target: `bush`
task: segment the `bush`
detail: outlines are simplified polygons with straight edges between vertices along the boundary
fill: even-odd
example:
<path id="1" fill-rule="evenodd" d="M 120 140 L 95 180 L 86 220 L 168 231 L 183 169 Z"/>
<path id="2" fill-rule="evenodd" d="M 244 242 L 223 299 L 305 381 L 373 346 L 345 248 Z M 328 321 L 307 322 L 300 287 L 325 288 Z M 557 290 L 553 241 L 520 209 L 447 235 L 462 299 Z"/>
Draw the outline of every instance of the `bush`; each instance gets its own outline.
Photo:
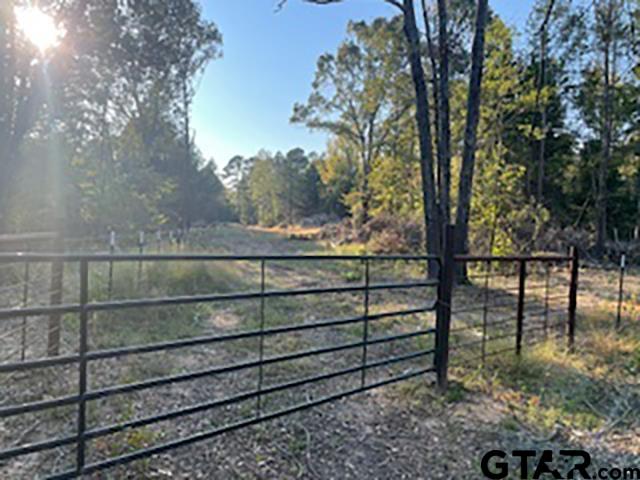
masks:
<path id="1" fill-rule="evenodd" d="M 352 224 L 351 219 L 347 218 L 340 222 L 328 224 L 323 227 L 320 233 L 319 238 L 323 240 L 328 240 L 333 243 L 339 245 L 354 243 L 358 241 L 357 233 Z"/>
<path id="2" fill-rule="evenodd" d="M 359 229 L 355 227 L 351 219 L 346 219 L 339 223 L 327 225 L 322 229 L 320 237 L 339 245 L 354 243 L 362 243 L 367 244 L 368 250 L 373 253 L 383 254 L 402 253 L 415 253 L 424 251 L 424 232 L 421 224 L 415 221 L 384 214 L 376 216 Z"/>
<path id="3" fill-rule="evenodd" d="M 424 251 L 424 235 L 422 226 L 418 223 L 412 220 L 398 218 L 388 215 L 381 215 L 368 222 L 363 228 L 362 236 L 368 244 L 370 252 L 378 254 L 397 254 L 418 253 Z"/>

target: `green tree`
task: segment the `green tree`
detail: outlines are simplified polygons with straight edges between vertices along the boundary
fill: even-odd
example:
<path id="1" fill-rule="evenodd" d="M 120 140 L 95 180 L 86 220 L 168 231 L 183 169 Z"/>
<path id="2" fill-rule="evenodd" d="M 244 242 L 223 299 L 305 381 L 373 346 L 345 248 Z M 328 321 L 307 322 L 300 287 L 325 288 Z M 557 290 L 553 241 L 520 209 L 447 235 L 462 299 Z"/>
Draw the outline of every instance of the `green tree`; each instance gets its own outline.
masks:
<path id="1" fill-rule="evenodd" d="M 626 93 L 638 93 L 637 58 L 632 50 L 637 43 L 637 17 L 637 2 L 626 0 L 602 0 L 594 2 L 591 20 L 588 25 L 588 40 L 597 47 L 586 55 L 583 79 L 576 100 L 577 106 L 589 134 L 583 141 L 597 143 L 601 152 L 595 178 L 595 196 L 594 200 L 596 232 L 596 253 L 603 255 L 606 250 L 606 242 L 611 233 L 611 217 L 617 191 L 618 175 L 618 165 L 625 147 L 625 141 L 637 125 L 633 124 L 633 108 L 626 100 Z"/>
<path id="2" fill-rule="evenodd" d="M 0 143 L 2 147 L 0 154 L 0 220 L 0 230 L 8 228 L 9 205 L 12 204 L 8 195 L 15 190 L 11 188 L 19 174 L 21 157 L 20 150 L 25 140 L 34 130 L 42 120 L 52 118 L 51 112 L 47 110 L 46 96 L 47 88 L 47 81 L 44 61 L 55 64 L 59 60 L 40 53 L 35 46 L 28 41 L 18 27 L 15 14 L 16 8 L 26 6 L 26 2 L 11 0 L 0 3 Z"/>
<path id="3" fill-rule="evenodd" d="M 527 154 L 527 146 L 522 144 L 522 132 L 528 128 L 528 113 L 535 109 L 535 79 L 522 74 L 524 67 L 515 54 L 512 43 L 513 35 L 509 28 L 498 18 L 494 17 L 488 27 L 486 35 L 486 54 L 479 124 L 479 141 L 476 158 L 476 178 L 471 207 L 474 213 L 470 222 L 470 244 L 475 250 L 493 254 L 506 254 L 530 249 L 541 232 L 549 214 L 526 193 L 526 180 L 527 162 L 523 163 L 522 156 Z"/>
<path id="4" fill-rule="evenodd" d="M 226 182 L 229 200 L 236 215 L 239 221 L 244 224 L 250 224 L 255 222 L 255 214 L 253 207 L 251 196 L 249 180 L 249 175 L 252 169 L 253 159 L 246 159 L 241 156 L 234 156 L 223 169 L 222 175 L 222 179 Z"/>
<path id="5" fill-rule="evenodd" d="M 76 191 L 80 194 L 91 191 L 97 199 L 110 188 L 111 175 L 126 164 L 131 170 L 113 178 L 114 185 L 122 181 L 121 190 L 130 182 L 131 190 L 139 194 L 168 182 L 182 207 L 171 212 L 160 212 L 160 216 L 184 221 L 192 176 L 200 168 L 188 126 L 188 114 L 195 78 L 210 59 L 217 57 L 222 39 L 214 23 L 203 20 L 198 4 L 191 0 L 173 0 L 162 2 L 151 0 L 121 1 L 71 0 L 64 2 L 42 2 L 41 8 L 64 27 L 64 48 L 52 49 L 44 55 L 28 43 L 16 26 L 14 7 L 26 5 L 27 1 L 13 0 L 2 4 L 0 11 L 0 85 L 0 127 L 4 149 L 0 155 L 1 183 L 12 186 L 20 172 L 20 163 L 25 161 L 20 150 L 24 140 L 60 145 L 59 171 L 66 165 L 88 170 L 70 176 L 82 180 Z M 144 195 L 149 202 L 165 202 L 167 189 L 161 187 L 158 194 Z M 183 141 L 182 158 L 175 155 L 174 148 L 181 128 Z M 179 162 L 183 166 L 177 175 L 165 164 L 170 161 Z M 134 152 L 124 153 L 119 143 L 136 146 Z M 1 195 L 20 193 L 0 185 Z M 166 205 L 162 204 L 143 209 L 161 211 Z M 83 207 L 87 221 L 96 217 Z M 11 204 L 6 198 L 0 204 L 0 210 Z M 148 172 L 148 181 L 140 181 L 142 172 Z M 155 180 L 156 175 L 168 175 L 172 178 Z M 136 213 L 136 222 L 148 216 Z M 69 203 L 72 213 L 78 202 Z M 0 211 L 0 224 L 7 215 Z M 89 185 L 94 180 L 103 184 Z"/>
<path id="6" fill-rule="evenodd" d="M 292 224 L 303 216 L 307 205 L 306 190 L 309 186 L 306 181 L 306 173 L 310 166 L 309 160 L 302 148 L 291 149 L 285 156 L 277 155 L 276 158 L 277 170 L 282 182 L 281 202 L 283 205 L 285 220 L 288 224 Z"/>
<path id="7" fill-rule="evenodd" d="M 283 219 L 285 213 L 284 206 L 281 200 L 281 192 L 284 191 L 284 185 L 283 178 L 278 174 L 276 162 L 267 152 L 260 152 L 258 156 L 253 163 L 249 177 L 249 183 L 251 198 L 257 221 L 260 225 L 273 226 Z"/>
<path id="8" fill-rule="evenodd" d="M 321 188 L 321 195 L 326 208 L 330 213 L 343 217 L 361 205 L 360 199 L 354 201 L 350 194 L 354 191 L 356 196 L 361 183 L 357 178 L 361 174 L 360 163 L 357 159 L 357 155 L 352 149 L 349 142 L 344 141 L 341 137 L 335 137 L 329 141 L 325 155 L 317 163 L 317 169 L 322 183 Z"/>
<path id="9" fill-rule="evenodd" d="M 226 198 L 224 186 L 216 172 L 216 167 L 214 161 L 209 161 L 196 171 L 191 180 L 192 190 L 189 205 L 189 217 L 195 222 L 200 222 L 206 224 L 211 224 L 222 221 L 227 221 L 232 219 L 232 215 L 231 210 Z"/>
<path id="10" fill-rule="evenodd" d="M 356 219 L 358 224 L 368 221 L 371 198 L 369 178 L 374 161 L 380 154 L 386 140 L 396 126 L 398 120 L 410 112 L 410 99 L 401 99 L 393 92 L 398 92 L 400 85 L 408 85 L 402 42 L 399 33 L 401 29 L 400 19 L 377 19 L 370 25 L 363 22 L 349 23 L 347 38 L 340 46 L 336 54 L 324 54 L 319 58 L 312 91 L 306 104 L 295 104 L 292 122 L 306 124 L 309 128 L 324 130 L 341 139 L 335 146 L 346 146 L 348 156 L 353 153 L 357 156 L 361 171 L 358 198 L 360 205 L 357 210 L 361 216 Z"/>

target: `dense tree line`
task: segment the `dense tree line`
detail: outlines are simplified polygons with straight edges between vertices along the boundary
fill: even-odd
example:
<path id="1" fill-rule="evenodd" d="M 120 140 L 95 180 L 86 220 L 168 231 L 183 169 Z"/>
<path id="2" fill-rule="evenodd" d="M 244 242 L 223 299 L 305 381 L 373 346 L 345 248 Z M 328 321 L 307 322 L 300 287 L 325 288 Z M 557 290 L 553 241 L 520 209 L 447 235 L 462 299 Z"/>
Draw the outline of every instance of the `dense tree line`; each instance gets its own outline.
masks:
<path id="1" fill-rule="evenodd" d="M 295 106 L 292 120 L 329 133 L 331 137 L 327 152 L 318 164 L 324 186 L 360 226 L 372 216 L 388 213 L 412 220 L 424 216 L 427 227 L 427 250 L 437 252 L 442 225 L 456 218 L 463 244 L 458 247 L 497 253 L 534 248 L 536 240 L 550 228 L 571 228 L 590 233 L 595 252 L 603 254 L 607 239 L 631 237 L 640 224 L 640 159 L 639 155 L 640 75 L 638 59 L 640 4 L 626 0 L 604 0 L 583 3 L 564 0 L 537 0 L 529 20 L 524 48 L 513 46 L 518 33 L 509 28 L 482 0 L 422 1 L 422 29 L 418 29 L 418 11 L 412 1 L 386 1 L 401 10 L 400 16 L 350 24 L 346 38 L 336 52 L 320 57 L 308 102 Z M 415 54 L 416 30 L 420 34 L 417 60 Z M 337 1 L 307 0 L 318 4 L 341 3 Z M 469 237 L 463 232 L 468 224 Z"/>
<path id="2" fill-rule="evenodd" d="M 236 156 L 229 161 L 222 174 L 229 188 L 229 199 L 235 210 L 238 220 L 246 224 L 258 224 L 266 226 L 273 226 L 279 224 L 294 224 L 305 218 L 331 208 L 329 204 L 323 204 L 320 191 L 322 184 L 317 168 L 318 160 L 315 154 L 307 155 L 301 148 L 295 148 L 284 154 L 278 152 L 274 155 L 262 150 L 255 157 L 247 158 Z"/>
<path id="3" fill-rule="evenodd" d="M 252 158 L 234 157 L 218 175 L 214 163 L 203 159 L 194 142 L 189 116 L 197 78 L 207 64 L 221 54 L 222 37 L 214 23 L 204 20 L 196 0 L 76 0 L 40 2 L 40 7 L 64 27 L 64 47 L 41 53 L 16 28 L 15 9 L 29 2 L 13 0 L 1 4 L 0 55 L 0 230 L 54 228 L 63 216 L 69 228 L 103 231 L 107 228 L 139 228 L 166 223 L 187 227 L 195 223 L 230 220 L 267 225 L 292 224 L 317 214 L 349 219 L 355 231 L 365 231 L 385 218 L 424 226 L 424 250 L 438 254 L 444 224 L 457 223 L 460 233 L 458 249 L 498 253 L 531 249 L 547 231 L 569 228 L 587 233 L 595 252 L 604 254 L 609 239 L 630 237 L 640 224 L 640 128 L 639 5 L 637 0 L 536 0 L 525 33 L 512 30 L 494 13 L 486 0 L 381 0 L 394 7 L 397 16 L 349 24 L 343 43 L 319 58 L 308 100 L 294 105 L 291 121 L 329 134 L 326 151 L 316 156 L 297 148 L 285 153 L 262 151 Z M 332 4 L 340 0 L 305 0 L 309 3 Z"/>
<path id="4" fill-rule="evenodd" d="M 63 219 L 69 229 L 103 231 L 107 228 L 138 228 L 170 222 L 181 226 L 230 218 L 223 185 L 216 175 L 214 164 L 203 159 L 195 147 L 190 122 L 190 110 L 196 78 L 209 61 L 220 55 L 222 38 L 215 24 L 203 19 L 198 3 L 190 0 L 79 0 L 39 2 L 39 7 L 64 29 L 64 40 L 58 48 L 40 52 L 17 27 L 16 14 L 32 2 L 9 0 L 0 4 L 0 145 L 0 229 L 8 231 L 59 228 Z"/>

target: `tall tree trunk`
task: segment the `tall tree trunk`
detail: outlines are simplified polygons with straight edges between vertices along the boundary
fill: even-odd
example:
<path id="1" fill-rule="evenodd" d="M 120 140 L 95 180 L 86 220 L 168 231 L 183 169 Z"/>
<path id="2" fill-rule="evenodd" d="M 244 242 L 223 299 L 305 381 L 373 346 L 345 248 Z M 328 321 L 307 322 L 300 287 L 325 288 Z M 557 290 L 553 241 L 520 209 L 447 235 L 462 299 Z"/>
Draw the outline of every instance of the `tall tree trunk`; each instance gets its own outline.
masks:
<path id="1" fill-rule="evenodd" d="M 370 208 L 370 200 L 371 196 L 370 192 L 369 179 L 371 171 L 370 159 L 368 158 L 368 154 L 365 153 L 363 159 L 363 168 L 362 191 L 362 211 L 361 220 L 362 226 L 369 222 L 370 218 L 369 212 Z"/>
<path id="2" fill-rule="evenodd" d="M 441 135 L 440 132 L 441 125 L 440 114 L 439 83 L 438 72 L 439 68 L 432 36 L 428 10 L 426 0 L 421 0 L 427 45 L 428 54 L 431 68 L 431 76 L 430 80 L 432 97 L 434 109 L 434 131 L 433 135 L 436 140 L 437 162 L 435 170 L 436 185 L 441 186 L 443 182 L 442 175 L 442 169 L 439 167 L 443 164 L 442 157 L 442 150 L 440 142 Z"/>
<path id="3" fill-rule="evenodd" d="M 416 97 L 416 120 L 419 138 L 422 191 L 426 232 L 426 246 L 428 254 L 440 255 L 441 231 L 437 211 L 436 193 L 433 168 L 433 151 L 431 131 L 428 93 L 421 58 L 419 34 L 417 27 L 413 0 L 403 0 L 404 33 L 408 44 L 408 55 Z M 431 262 L 429 272 L 431 276 L 437 275 L 437 262 Z"/>
<path id="4" fill-rule="evenodd" d="M 181 177 L 182 191 L 180 196 L 181 200 L 182 216 L 182 228 L 185 233 L 190 229 L 191 223 L 190 217 L 189 198 L 190 191 L 188 181 L 189 164 L 191 160 L 192 151 L 190 133 L 190 100 L 188 84 L 188 76 L 185 72 L 182 80 L 182 84 L 184 124 L 184 152 L 185 156 L 180 175 Z"/>
<path id="5" fill-rule="evenodd" d="M 456 239 L 456 253 L 467 253 L 469 249 L 469 223 L 473 180 L 477 142 L 477 130 L 480 117 L 481 89 L 483 72 L 485 35 L 488 13 L 488 0 L 479 0 L 477 8 L 475 31 L 472 50 L 472 61 L 467 104 L 467 112 L 462 163 L 460 175 L 456 223 L 457 230 Z M 457 273 L 459 280 L 467 280 L 466 267 L 463 263 Z"/>
<path id="6" fill-rule="evenodd" d="M 596 252 L 599 257 L 605 254 L 607 234 L 607 205 L 608 201 L 607 188 L 607 179 L 611 156 L 612 130 L 612 109 L 611 86 L 611 55 L 613 12 L 612 0 L 609 0 L 606 13 L 603 51 L 604 57 L 604 62 L 603 81 L 604 85 L 603 100 L 603 122 L 601 135 L 602 151 L 598 174 L 597 197 L 596 205 L 597 211 L 597 229 Z"/>
<path id="7" fill-rule="evenodd" d="M 0 20 L 6 28 L 0 28 L 0 61 L 4 68 L 0 72 L 0 143 L 2 147 L 0 151 L 0 169 L 2 173 L 0 177 L 0 232 L 6 231 L 8 227 L 8 218 L 9 192 L 13 177 L 12 173 L 16 159 L 15 140 L 13 136 L 15 120 L 15 92 L 16 86 L 15 77 L 16 73 L 15 64 L 15 22 L 13 1 L 2 2 L 0 9 Z"/>
<path id="8" fill-rule="evenodd" d="M 538 144 L 537 159 L 537 176 L 536 199 L 539 204 L 543 204 L 544 194 L 546 151 L 546 142 L 548 117 L 547 113 L 547 101 L 541 102 L 542 93 L 546 85 L 546 79 L 547 35 L 547 29 L 553 10 L 555 0 L 549 0 L 544 18 L 538 33 L 540 37 L 540 48 L 539 75 L 536 92 L 536 109 L 540 114 L 541 137 Z M 532 133 L 535 127 L 535 119 L 532 123 Z"/>
<path id="9" fill-rule="evenodd" d="M 370 179 L 372 164 L 374 157 L 373 147 L 375 136 L 375 122 L 377 111 L 370 116 L 367 127 L 366 140 L 363 144 L 363 192 L 362 190 L 363 198 L 363 216 L 362 214 L 363 224 L 366 224 L 370 219 L 371 192 L 370 187 Z"/>
<path id="10" fill-rule="evenodd" d="M 541 122 L 542 136 L 539 143 L 538 156 L 538 169 L 537 188 L 536 192 L 537 196 L 537 200 L 539 204 L 543 204 L 544 196 L 544 192 L 546 161 L 546 146 L 547 124 L 547 111 L 546 106 L 543 106 L 541 113 Z"/>
<path id="11" fill-rule="evenodd" d="M 439 170 L 441 173 L 441 183 L 439 184 L 441 219 L 442 225 L 448 225 L 450 221 L 451 210 L 450 205 L 451 164 L 450 141 L 451 143 L 450 110 L 449 71 L 449 52 L 448 23 L 447 0 L 438 0 L 439 38 L 439 98 L 439 103 L 438 105 L 440 126 L 439 131 L 440 135 L 438 145 L 441 150 L 441 154 L 439 160 Z"/>
<path id="12" fill-rule="evenodd" d="M 540 47 L 540 75 L 537 92 L 536 99 L 539 109 L 541 120 L 540 119 L 541 135 L 538 147 L 538 165 L 537 178 L 536 199 L 539 204 L 543 203 L 545 172 L 545 164 L 547 125 L 547 109 L 546 102 L 541 102 L 541 98 L 542 92 L 546 84 L 546 32 L 541 32 Z"/>

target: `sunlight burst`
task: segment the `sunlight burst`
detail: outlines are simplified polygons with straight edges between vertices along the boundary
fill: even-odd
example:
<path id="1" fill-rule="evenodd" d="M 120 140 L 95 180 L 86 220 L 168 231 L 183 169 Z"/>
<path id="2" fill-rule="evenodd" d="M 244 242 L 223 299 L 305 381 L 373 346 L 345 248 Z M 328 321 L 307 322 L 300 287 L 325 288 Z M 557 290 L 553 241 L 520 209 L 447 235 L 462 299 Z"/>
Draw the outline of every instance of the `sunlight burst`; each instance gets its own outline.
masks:
<path id="1" fill-rule="evenodd" d="M 53 18 L 36 7 L 23 7 L 15 9 L 16 20 L 19 28 L 28 40 L 42 53 L 58 45 L 63 33 L 61 29 L 56 25 Z"/>

